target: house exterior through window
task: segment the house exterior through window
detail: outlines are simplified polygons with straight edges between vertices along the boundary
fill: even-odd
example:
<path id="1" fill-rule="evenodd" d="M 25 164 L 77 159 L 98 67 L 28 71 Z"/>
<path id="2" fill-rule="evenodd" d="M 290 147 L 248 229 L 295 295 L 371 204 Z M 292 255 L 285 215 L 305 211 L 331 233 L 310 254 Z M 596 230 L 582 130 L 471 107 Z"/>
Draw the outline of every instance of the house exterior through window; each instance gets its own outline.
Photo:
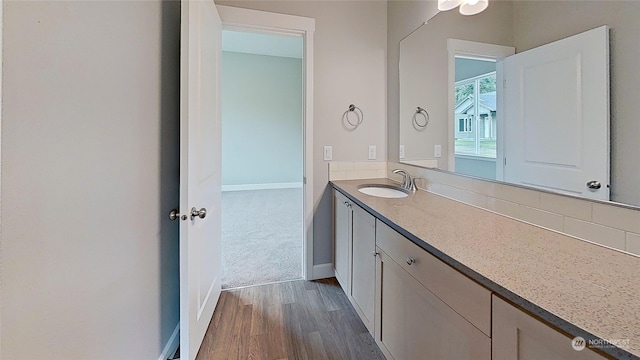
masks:
<path id="1" fill-rule="evenodd" d="M 456 82 L 455 91 L 455 117 L 457 125 L 455 135 L 455 155 L 462 155 L 496 158 L 496 71 Z"/>

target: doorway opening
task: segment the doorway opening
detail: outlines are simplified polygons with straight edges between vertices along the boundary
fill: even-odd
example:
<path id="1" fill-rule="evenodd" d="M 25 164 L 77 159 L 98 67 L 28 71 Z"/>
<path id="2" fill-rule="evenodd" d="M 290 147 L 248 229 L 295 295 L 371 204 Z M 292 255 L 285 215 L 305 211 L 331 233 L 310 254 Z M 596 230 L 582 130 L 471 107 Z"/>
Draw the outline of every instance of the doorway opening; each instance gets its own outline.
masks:
<path id="1" fill-rule="evenodd" d="M 304 166 L 304 79 L 303 36 L 232 29 L 224 29 L 222 37 L 221 96 L 222 123 L 222 288 L 226 289 L 299 279 L 303 278 L 304 206 L 303 198 Z"/>
<path id="2" fill-rule="evenodd" d="M 488 179 L 501 180 L 503 172 L 503 162 L 496 159 L 502 159 L 503 152 L 504 86 L 503 59 L 516 53 L 513 47 L 454 39 L 447 39 L 448 57 L 449 119 L 448 169 L 464 174 Z"/>
<path id="3" fill-rule="evenodd" d="M 496 61 L 492 59 L 484 59 L 457 55 L 455 59 L 455 75 L 454 130 L 455 172 L 473 176 L 496 180 L 497 130 L 497 94 L 500 90 L 496 85 Z"/>

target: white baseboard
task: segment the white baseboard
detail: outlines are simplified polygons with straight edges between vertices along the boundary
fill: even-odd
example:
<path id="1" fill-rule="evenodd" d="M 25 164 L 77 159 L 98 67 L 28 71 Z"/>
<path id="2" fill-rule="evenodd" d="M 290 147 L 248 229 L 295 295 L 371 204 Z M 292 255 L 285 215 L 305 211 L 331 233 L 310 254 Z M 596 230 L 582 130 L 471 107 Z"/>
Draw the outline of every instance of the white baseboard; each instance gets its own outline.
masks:
<path id="1" fill-rule="evenodd" d="M 321 264 L 313 265 L 312 273 L 313 271 L 312 277 L 310 280 L 322 279 L 327 278 L 334 277 L 333 263 L 324 263 L 326 264 Z"/>
<path id="2" fill-rule="evenodd" d="M 223 192 L 234 191 L 260 190 L 274 189 L 297 188 L 301 188 L 303 184 L 302 182 L 291 182 L 287 183 L 276 183 L 254 184 L 227 185 L 222 185 L 221 189 Z"/>
<path id="3" fill-rule="evenodd" d="M 180 335 L 180 323 L 178 323 L 167 343 L 164 348 L 158 360 L 165 360 L 169 359 L 174 355 L 178 348 L 180 344 L 179 333 Z"/>

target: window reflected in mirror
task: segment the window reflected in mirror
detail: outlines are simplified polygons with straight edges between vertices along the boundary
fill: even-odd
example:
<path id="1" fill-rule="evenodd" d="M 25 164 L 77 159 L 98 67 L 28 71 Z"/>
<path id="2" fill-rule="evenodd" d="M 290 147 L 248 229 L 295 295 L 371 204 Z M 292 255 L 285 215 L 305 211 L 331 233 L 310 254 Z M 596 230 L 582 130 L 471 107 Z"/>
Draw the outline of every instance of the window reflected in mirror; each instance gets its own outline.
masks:
<path id="1" fill-rule="evenodd" d="M 454 143 L 456 172 L 483 177 L 495 178 L 495 161 L 497 154 L 497 111 L 496 62 L 492 59 L 484 59 L 461 56 L 456 56 L 455 60 L 454 115 Z"/>

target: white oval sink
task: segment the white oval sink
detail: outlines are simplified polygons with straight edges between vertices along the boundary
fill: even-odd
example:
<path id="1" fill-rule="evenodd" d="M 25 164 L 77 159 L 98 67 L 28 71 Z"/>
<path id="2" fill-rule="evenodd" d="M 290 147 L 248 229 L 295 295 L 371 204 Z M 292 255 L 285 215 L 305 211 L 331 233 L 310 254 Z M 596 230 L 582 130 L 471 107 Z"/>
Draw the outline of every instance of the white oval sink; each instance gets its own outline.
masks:
<path id="1" fill-rule="evenodd" d="M 405 190 L 397 186 L 382 184 L 370 184 L 366 185 L 363 185 L 358 188 L 359 191 L 367 195 L 385 198 L 403 198 L 408 196 L 408 192 Z"/>

